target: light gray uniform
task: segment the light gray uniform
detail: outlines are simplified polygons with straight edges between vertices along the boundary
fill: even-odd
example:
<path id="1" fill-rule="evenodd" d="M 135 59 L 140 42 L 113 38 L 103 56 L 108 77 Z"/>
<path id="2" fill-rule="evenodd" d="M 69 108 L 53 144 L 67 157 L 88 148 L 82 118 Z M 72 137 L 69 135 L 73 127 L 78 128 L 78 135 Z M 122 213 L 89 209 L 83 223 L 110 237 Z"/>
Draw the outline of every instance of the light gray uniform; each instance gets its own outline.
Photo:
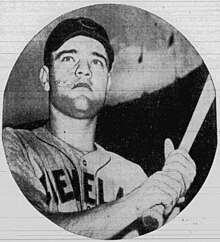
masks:
<path id="1" fill-rule="evenodd" d="M 107 151 L 96 144 L 96 150 L 85 154 L 56 137 L 51 134 L 45 127 L 42 127 L 31 131 L 8 128 L 3 129 L 3 141 L 6 157 L 11 171 L 15 179 L 23 193 L 34 206 L 43 213 L 48 212 L 52 213 L 82 211 L 96 206 L 103 203 L 118 199 L 128 193 L 142 184 L 147 177 L 141 167 L 129 161 L 114 153 Z"/>

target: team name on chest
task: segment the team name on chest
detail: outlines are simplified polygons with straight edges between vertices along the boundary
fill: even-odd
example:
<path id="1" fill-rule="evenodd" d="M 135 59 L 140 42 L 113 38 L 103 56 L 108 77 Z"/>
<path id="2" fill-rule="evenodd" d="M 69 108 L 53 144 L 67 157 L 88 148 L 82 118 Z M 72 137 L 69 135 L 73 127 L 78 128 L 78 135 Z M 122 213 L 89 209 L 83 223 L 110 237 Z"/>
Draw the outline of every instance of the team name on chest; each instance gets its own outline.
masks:
<path id="1" fill-rule="evenodd" d="M 80 180 L 79 176 L 76 170 L 72 169 L 73 170 L 61 169 L 56 169 L 58 170 L 47 171 L 39 178 L 46 192 L 47 202 L 48 206 L 51 202 L 55 202 L 58 206 L 58 204 L 64 204 L 73 200 L 76 200 L 77 202 L 87 204 L 87 208 L 96 206 L 97 205 L 105 203 L 105 196 L 109 197 L 107 193 L 109 189 L 108 185 L 109 183 L 101 178 L 97 178 L 92 174 L 86 172 L 82 172 Z M 111 199 L 117 199 L 123 196 L 123 189 L 119 187 L 116 197 Z"/>

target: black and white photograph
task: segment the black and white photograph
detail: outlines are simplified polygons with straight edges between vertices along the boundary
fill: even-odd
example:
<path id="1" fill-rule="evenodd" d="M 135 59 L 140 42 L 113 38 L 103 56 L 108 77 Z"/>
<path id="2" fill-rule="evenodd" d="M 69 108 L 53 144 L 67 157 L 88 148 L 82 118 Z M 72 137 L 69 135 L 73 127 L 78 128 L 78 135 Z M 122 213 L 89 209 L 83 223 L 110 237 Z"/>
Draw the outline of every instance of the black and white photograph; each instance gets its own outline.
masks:
<path id="1" fill-rule="evenodd" d="M 35 209 L 38 215 L 74 235 L 103 240 L 129 239 L 152 234 L 180 216 L 194 201 L 207 180 L 214 163 L 217 147 L 217 88 L 208 67 L 199 52 L 179 30 L 162 18 L 144 9 L 130 5 L 109 3 L 89 5 L 61 14 L 32 36 L 17 59 L 12 68 L 3 92 L 2 119 L 2 138 L 3 152 L 11 177 L 14 181 L 14 189 L 18 189 L 30 205 L 30 209 Z M 22 215 L 27 216 L 24 209 Z"/>

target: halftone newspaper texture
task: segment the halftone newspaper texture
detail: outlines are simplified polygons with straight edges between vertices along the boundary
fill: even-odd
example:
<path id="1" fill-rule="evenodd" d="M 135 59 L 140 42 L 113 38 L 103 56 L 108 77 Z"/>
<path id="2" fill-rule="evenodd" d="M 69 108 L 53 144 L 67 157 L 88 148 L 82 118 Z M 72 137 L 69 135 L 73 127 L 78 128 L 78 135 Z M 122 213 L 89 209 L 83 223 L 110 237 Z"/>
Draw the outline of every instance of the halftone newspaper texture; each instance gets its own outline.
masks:
<path id="1" fill-rule="evenodd" d="M 220 71 L 219 67 L 220 59 L 220 44 L 219 40 L 220 32 L 220 19 L 219 15 L 220 5 L 218 1 L 168 1 L 163 2 L 159 1 L 125 2 L 116 3 L 127 4 L 141 8 L 162 18 L 161 21 L 146 14 L 138 15 L 134 12 L 131 19 L 126 17 L 126 10 L 119 18 L 125 36 L 117 35 L 117 27 L 112 24 L 110 30 L 112 34 L 111 41 L 114 47 L 116 58 L 113 83 L 107 102 L 109 110 L 116 104 L 121 104 L 159 91 L 175 83 L 175 79 L 182 79 L 201 66 L 203 60 L 206 65 L 215 85 L 218 109 Z M 50 22 L 66 12 L 92 4 L 86 1 L 77 2 L 69 0 L 70 1 L 4 1 L 0 3 L 1 14 L 0 53 L 2 61 L 0 62 L 1 74 L 1 107 L 3 107 L 3 95 L 9 75 L 17 59 L 29 41 Z M 11 175 L 1 145 L 0 182 L 0 241 L 51 241 L 65 241 L 86 239 L 68 232 L 57 226 L 40 214 L 26 199 L 18 188 Z M 195 198 L 186 209 L 171 222 L 159 230 L 136 239 L 147 239 L 154 241 L 168 241 L 172 240 L 179 241 L 185 240 L 190 241 L 216 241 L 220 240 L 220 216 L 219 207 L 220 197 L 219 174 L 220 168 L 218 163 L 219 153 L 217 148 L 215 159 L 207 180 Z M 10 85 L 13 90 L 7 98 L 12 100 L 6 109 L 10 111 L 10 105 L 16 108 L 15 112 L 4 114 L 4 125 L 33 121 L 47 118 L 47 109 L 40 103 L 36 107 L 34 97 L 30 101 L 31 105 L 26 105 L 27 92 L 22 93 L 21 88 L 14 86 L 19 84 L 14 81 Z M 36 69 L 32 72 L 28 71 L 29 65 L 21 64 L 13 75 L 18 75 L 26 70 L 29 76 L 24 76 L 26 85 L 23 91 L 38 87 L 28 82 L 28 79 L 35 78 L 40 66 L 35 55 L 41 57 L 42 53 L 35 51 L 43 46 L 40 40 L 45 38 L 46 32 L 42 32 L 40 36 L 34 37 L 39 41 L 37 45 L 34 41 L 24 53 L 30 52 L 30 60 L 26 59 L 27 63 L 36 63 Z M 100 21 L 107 26 L 104 15 L 97 16 L 93 13 L 84 12 L 96 19 L 104 18 Z M 17 95 L 24 101 L 20 104 L 13 103 L 13 99 Z M 98 126 L 98 137 L 101 143 L 103 138 L 101 133 L 102 127 Z M 38 88 L 36 98 L 46 100 Z M 118 151 L 118 150 L 107 140 L 102 143 Z M 164 26 L 163 19 L 176 28 Z M 150 35 L 141 30 L 138 26 L 143 26 L 147 33 L 153 29 Z M 20 120 L 17 114 L 26 108 L 26 112 L 21 115 Z M 136 22 L 137 28 L 130 29 L 129 24 L 135 25 Z M 178 31 L 186 37 L 190 43 L 184 40 Z M 147 168 L 149 175 L 155 171 Z M 109 116 L 103 116 L 104 123 Z M 102 1 L 93 4 L 106 3 Z M 191 43 L 199 54 L 192 48 Z M 140 82 L 133 82 L 136 78 Z M 130 155 L 129 159 L 136 159 Z M 124 68 L 130 71 L 123 72 Z M 145 78 L 151 81 L 145 82 Z M 195 190 L 199 189 L 200 184 Z"/>

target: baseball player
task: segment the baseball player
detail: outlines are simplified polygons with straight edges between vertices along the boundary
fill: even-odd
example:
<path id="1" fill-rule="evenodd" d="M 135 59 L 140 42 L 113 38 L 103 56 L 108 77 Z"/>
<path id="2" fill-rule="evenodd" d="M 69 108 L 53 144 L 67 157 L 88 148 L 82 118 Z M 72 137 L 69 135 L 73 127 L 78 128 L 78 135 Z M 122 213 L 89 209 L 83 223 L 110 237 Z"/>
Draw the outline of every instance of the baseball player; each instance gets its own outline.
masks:
<path id="1" fill-rule="evenodd" d="M 195 163 L 186 151 L 179 149 L 175 150 L 171 141 L 167 139 L 165 143 L 165 163 L 163 169 L 148 178 L 142 169 L 137 165 L 112 152 L 107 151 L 95 142 L 95 131 L 98 111 L 102 108 L 105 102 L 106 96 L 111 84 L 111 71 L 114 58 L 114 53 L 107 34 L 104 28 L 90 19 L 80 17 L 75 19 L 66 19 L 56 26 L 47 39 L 44 52 L 44 65 L 40 72 L 40 80 L 45 91 L 49 92 L 49 121 L 45 126 L 32 130 L 13 129 L 8 127 L 3 130 L 3 140 L 6 157 L 12 174 L 21 190 L 30 202 L 42 213 L 57 224 L 72 232 L 94 238 L 105 239 L 127 237 L 133 237 L 138 235 L 138 226 L 133 223 L 139 220 L 145 211 L 156 205 L 163 205 L 163 216 L 167 218 L 172 217 L 179 212 L 177 207 L 178 203 L 184 201 L 184 195 L 192 183 L 196 173 Z"/>

